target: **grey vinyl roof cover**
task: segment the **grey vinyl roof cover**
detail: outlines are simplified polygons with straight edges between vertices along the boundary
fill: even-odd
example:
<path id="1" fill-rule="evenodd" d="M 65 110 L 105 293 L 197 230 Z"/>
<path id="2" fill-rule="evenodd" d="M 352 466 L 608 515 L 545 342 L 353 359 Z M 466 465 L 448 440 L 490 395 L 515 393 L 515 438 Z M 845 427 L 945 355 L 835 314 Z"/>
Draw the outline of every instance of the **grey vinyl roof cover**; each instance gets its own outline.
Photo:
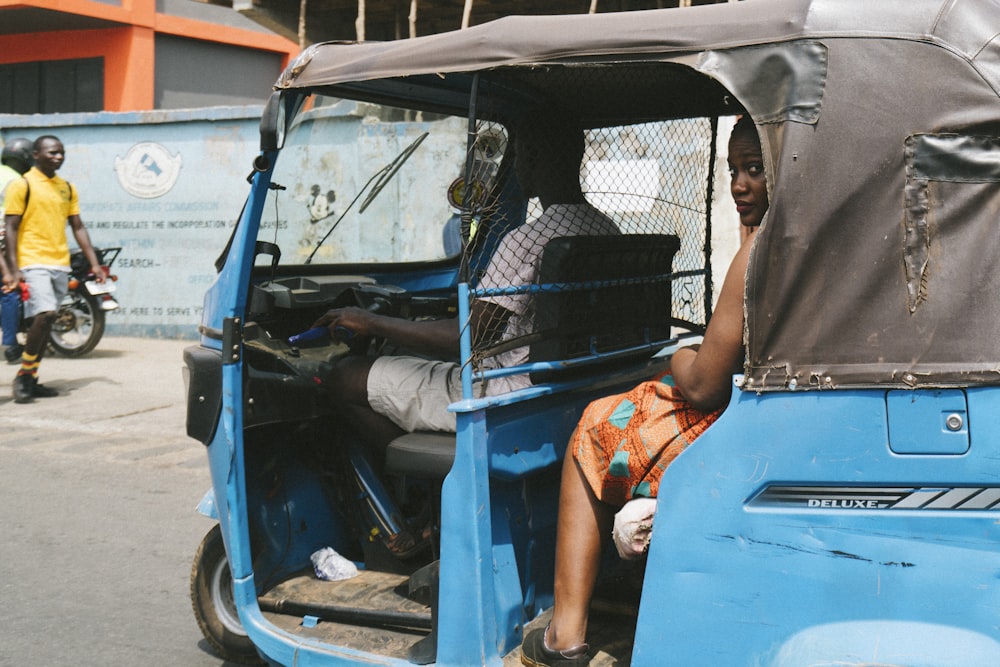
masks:
<path id="1" fill-rule="evenodd" d="M 458 99 L 468 99 L 455 78 L 469 73 L 544 72 L 549 67 L 633 63 L 670 63 L 729 94 L 758 121 L 765 147 L 771 207 L 757 240 L 747 277 L 747 390 L 885 385 L 907 387 L 983 384 L 1000 381 L 1000 244 L 996 241 L 1000 210 L 1000 3 L 993 0 L 748 0 L 737 3 L 615 14 L 507 18 L 462 31 L 388 43 L 324 44 L 311 47 L 280 77 L 276 89 L 367 90 L 371 96 L 425 97 L 422 86 L 459 90 Z M 656 87 L 694 83 L 681 77 L 661 82 L 652 75 L 647 82 L 648 99 L 585 89 L 560 91 L 594 125 L 631 114 L 641 117 L 656 113 L 655 104 L 677 104 L 674 115 L 685 113 L 683 88 L 658 95 Z M 724 113 L 729 95 L 712 95 L 711 85 L 701 101 L 704 113 Z"/>

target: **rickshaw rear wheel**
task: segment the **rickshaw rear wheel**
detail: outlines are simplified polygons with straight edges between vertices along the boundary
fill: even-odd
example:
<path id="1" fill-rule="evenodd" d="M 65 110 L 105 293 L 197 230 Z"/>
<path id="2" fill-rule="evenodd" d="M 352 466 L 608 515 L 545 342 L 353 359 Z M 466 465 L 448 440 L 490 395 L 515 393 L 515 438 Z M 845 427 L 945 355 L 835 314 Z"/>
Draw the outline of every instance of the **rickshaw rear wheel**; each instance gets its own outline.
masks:
<path id="1" fill-rule="evenodd" d="M 217 654 L 225 660 L 241 664 L 254 665 L 266 664 L 260 657 L 240 622 L 233 595 L 231 575 L 226 555 L 220 526 L 216 524 L 206 535 L 197 549 L 193 562 L 190 579 L 190 594 L 194 615 L 205 638 Z"/>

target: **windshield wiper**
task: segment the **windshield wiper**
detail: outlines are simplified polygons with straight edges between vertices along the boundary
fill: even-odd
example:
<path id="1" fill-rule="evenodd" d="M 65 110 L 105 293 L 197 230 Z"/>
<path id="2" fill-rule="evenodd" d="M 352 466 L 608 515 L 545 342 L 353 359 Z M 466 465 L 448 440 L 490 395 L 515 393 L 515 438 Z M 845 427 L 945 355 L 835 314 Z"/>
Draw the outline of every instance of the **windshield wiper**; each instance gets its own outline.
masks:
<path id="1" fill-rule="evenodd" d="M 419 136 L 390 162 L 371 176 L 358 193 L 316 245 L 304 263 L 310 264 L 315 255 L 353 206 L 374 181 L 375 183 L 357 212 L 361 215 L 430 133 L 426 132 Z"/>

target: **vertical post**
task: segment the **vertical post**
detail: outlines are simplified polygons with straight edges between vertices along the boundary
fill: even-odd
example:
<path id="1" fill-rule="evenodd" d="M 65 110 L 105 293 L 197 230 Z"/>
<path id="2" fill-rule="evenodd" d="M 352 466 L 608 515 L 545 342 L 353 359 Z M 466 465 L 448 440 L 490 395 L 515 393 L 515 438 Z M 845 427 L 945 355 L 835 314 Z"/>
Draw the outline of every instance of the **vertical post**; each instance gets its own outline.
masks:
<path id="1" fill-rule="evenodd" d="M 443 575 L 440 580 L 437 665 L 482 665 L 492 667 L 502 667 L 503 662 L 498 652 L 498 643 L 502 635 L 496 591 L 496 580 L 501 576 L 511 587 L 511 592 L 520 596 L 516 574 L 507 562 L 497 563 L 492 524 L 493 514 L 489 474 L 489 455 L 485 414 L 482 409 L 472 413 L 458 413 L 457 418 L 456 449 L 453 467 L 442 484 L 440 562 Z M 504 609 L 505 615 L 513 610 Z"/>
<path id="2" fill-rule="evenodd" d="M 463 175 L 465 188 L 469 191 L 472 180 L 472 169 L 475 144 L 477 140 L 478 94 L 480 77 L 477 72 L 473 77 L 470 93 L 469 112 L 467 131 L 467 152 Z M 472 258 L 470 254 L 472 222 L 475 212 L 472 208 L 472 201 L 463 194 L 463 201 L 460 213 L 461 236 L 463 245 L 462 262 L 458 281 L 468 283 L 471 277 L 470 263 Z M 469 358 L 462 356 L 463 365 L 467 362 Z"/>
<path id="3" fill-rule="evenodd" d="M 409 37 L 413 38 L 417 36 L 416 24 L 417 18 L 417 0 L 411 0 L 410 5 L 410 9 L 408 17 L 409 31 Z"/>
<path id="4" fill-rule="evenodd" d="M 710 121 L 711 131 L 711 143 L 707 179 L 706 204 L 706 220 L 704 252 L 706 273 L 705 278 L 705 293 L 704 297 L 705 319 L 706 326 L 711 316 L 714 286 L 713 281 L 711 261 L 712 249 L 712 204 L 714 197 L 715 175 L 715 164 L 718 157 L 717 151 L 718 133 L 718 116 L 712 116 Z"/>
<path id="5" fill-rule="evenodd" d="M 306 24 L 307 0 L 300 0 L 300 6 L 298 26 L 298 35 L 299 49 L 302 50 L 305 48 L 306 36 Z"/>
<path id="6" fill-rule="evenodd" d="M 462 362 L 461 372 L 462 386 L 462 400 L 469 400 L 473 398 L 472 387 L 473 383 L 472 346 L 472 330 L 469 286 L 467 282 L 459 282 L 458 287 L 458 326 L 460 326 L 460 358 Z"/>
<path id="7" fill-rule="evenodd" d="M 359 42 L 365 42 L 365 24 L 366 4 L 366 0 L 358 0 L 358 12 L 355 24 L 356 30 L 356 40 Z"/>
<path id="8" fill-rule="evenodd" d="M 598 0 L 591 0 L 590 8 L 588 13 L 591 14 L 596 14 L 597 10 Z"/>
<path id="9" fill-rule="evenodd" d="M 469 27 L 470 18 L 471 14 L 473 0 L 465 0 L 463 11 L 463 14 L 461 28 L 464 29 Z"/>

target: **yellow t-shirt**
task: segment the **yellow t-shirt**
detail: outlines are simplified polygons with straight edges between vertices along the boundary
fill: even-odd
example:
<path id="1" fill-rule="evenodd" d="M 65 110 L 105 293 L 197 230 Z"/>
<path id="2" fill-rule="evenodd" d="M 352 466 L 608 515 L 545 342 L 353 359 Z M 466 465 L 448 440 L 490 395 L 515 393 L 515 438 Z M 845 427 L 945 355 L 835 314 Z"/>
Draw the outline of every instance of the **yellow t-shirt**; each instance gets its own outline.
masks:
<path id="1" fill-rule="evenodd" d="M 65 180 L 56 175 L 50 179 L 34 166 L 24 176 L 24 180 L 18 179 L 8 185 L 5 195 L 5 215 L 22 215 L 18 232 L 17 249 L 17 260 L 19 269 L 35 267 L 68 268 L 70 264 L 70 255 L 66 232 L 66 228 L 69 216 L 79 214 L 79 204 L 76 192 Z M 25 180 L 30 186 L 30 196 L 25 210 L 25 198 L 27 190 Z"/>
<path id="2" fill-rule="evenodd" d="M 2 208 L 5 198 L 6 187 L 12 182 L 21 178 L 21 174 L 17 171 L 9 166 L 4 164 L 0 164 L 0 208 Z M 0 250 L 5 249 L 4 237 L 5 235 L 5 226 L 2 220 L 2 216 L 0 216 Z"/>

